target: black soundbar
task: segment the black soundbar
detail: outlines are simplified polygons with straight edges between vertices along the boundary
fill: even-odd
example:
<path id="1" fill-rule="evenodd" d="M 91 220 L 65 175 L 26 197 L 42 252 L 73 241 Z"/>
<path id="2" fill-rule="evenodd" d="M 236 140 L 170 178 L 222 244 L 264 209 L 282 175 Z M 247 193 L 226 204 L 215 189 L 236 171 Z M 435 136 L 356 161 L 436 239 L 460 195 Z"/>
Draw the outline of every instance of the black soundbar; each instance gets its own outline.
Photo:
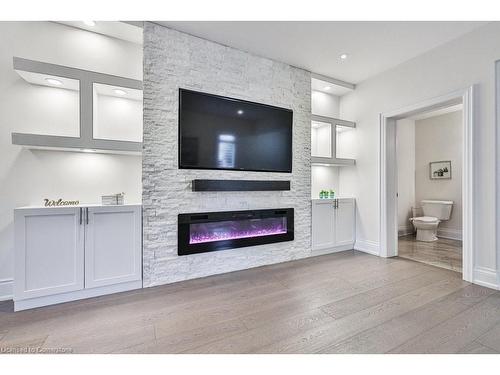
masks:
<path id="1" fill-rule="evenodd" d="M 222 180 L 200 179 L 192 180 L 192 191 L 200 192 L 205 191 L 281 191 L 290 190 L 290 181 L 282 180 Z"/>

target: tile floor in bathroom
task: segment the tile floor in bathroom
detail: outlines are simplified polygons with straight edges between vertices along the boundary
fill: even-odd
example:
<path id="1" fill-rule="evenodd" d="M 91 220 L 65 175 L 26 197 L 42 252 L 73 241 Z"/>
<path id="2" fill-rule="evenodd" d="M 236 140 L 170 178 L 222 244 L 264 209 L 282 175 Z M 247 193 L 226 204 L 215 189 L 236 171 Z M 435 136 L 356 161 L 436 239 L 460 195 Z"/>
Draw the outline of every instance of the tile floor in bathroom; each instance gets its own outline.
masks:
<path id="1" fill-rule="evenodd" d="M 428 242 L 416 241 L 415 234 L 409 234 L 411 235 L 400 236 L 398 243 L 398 253 L 399 257 L 405 258 L 435 266 L 459 272 L 462 272 L 462 241 L 440 238 L 434 242 Z"/>

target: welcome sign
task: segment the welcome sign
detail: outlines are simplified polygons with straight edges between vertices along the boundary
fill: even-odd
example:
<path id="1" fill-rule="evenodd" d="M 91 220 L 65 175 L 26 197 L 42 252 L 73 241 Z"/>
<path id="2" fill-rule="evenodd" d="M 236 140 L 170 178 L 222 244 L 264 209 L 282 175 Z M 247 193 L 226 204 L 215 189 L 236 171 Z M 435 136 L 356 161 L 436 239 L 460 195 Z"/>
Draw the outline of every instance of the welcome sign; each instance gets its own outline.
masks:
<path id="1" fill-rule="evenodd" d="M 79 205 L 80 202 L 78 200 L 72 201 L 64 200 L 60 198 L 61 199 L 56 200 L 52 200 L 45 198 L 44 201 L 44 206 L 47 207 L 69 206 Z"/>

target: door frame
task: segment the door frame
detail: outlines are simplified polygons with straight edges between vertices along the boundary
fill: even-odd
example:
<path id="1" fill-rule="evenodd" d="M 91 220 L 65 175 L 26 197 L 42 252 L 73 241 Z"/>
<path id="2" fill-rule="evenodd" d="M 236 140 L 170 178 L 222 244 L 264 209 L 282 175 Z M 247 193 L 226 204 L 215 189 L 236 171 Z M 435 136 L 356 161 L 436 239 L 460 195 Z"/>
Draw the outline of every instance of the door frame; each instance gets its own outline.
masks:
<path id="1" fill-rule="evenodd" d="M 473 224 L 474 204 L 474 150 L 473 146 L 475 114 L 474 85 L 468 87 L 400 109 L 380 114 L 380 153 L 379 157 L 380 179 L 380 256 L 385 257 L 397 256 L 398 229 L 397 222 L 397 195 L 396 124 L 397 120 L 415 115 L 424 112 L 457 104 L 463 104 L 462 177 L 462 243 L 463 279 L 472 283 L 474 260 L 474 228 Z"/>

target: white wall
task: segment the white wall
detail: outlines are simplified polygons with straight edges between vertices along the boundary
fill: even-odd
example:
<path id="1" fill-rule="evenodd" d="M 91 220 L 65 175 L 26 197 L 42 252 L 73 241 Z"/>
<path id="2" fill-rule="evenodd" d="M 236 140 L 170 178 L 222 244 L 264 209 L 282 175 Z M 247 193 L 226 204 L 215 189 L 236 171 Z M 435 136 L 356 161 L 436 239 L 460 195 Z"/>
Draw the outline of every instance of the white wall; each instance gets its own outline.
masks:
<path id="1" fill-rule="evenodd" d="M 339 189 L 339 167 L 335 167 L 319 165 L 312 165 L 311 169 L 311 192 L 312 198 L 319 198 L 319 192 L 322 190 L 334 190 L 337 197 L 342 195 Z"/>
<path id="2" fill-rule="evenodd" d="M 13 274 L 13 208 L 20 206 L 41 204 L 43 198 L 77 199 L 83 202 L 98 202 L 101 194 L 125 191 L 127 200 L 137 202 L 141 200 L 141 158 L 136 156 L 125 156 L 46 151 L 33 151 L 11 144 L 11 132 L 47 131 L 54 134 L 65 127 L 67 135 L 78 131 L 78 116 L 75 98 L 66 90 L 35 87 L 22 80 L 12 68 L 12 57 L 15 56 L 133 78 L 142 80 L 142 46 L 50 22 L 0 22 L 0 161 L 0 252 L 0 297 L 10 294 Z"/>
<path id="3" fill-rule="evenodd" d="M 356 128 L 344 127 L 337 127 L 336 142 L 336 156 L 339 158 L 356 159 Z"/>
<path id="4" fill-rule="evenodd" d="M 311 155 L 321 157 L 332 157 L 332 136 L 331 132 L 334 131 L 330 124 L 321 123 L 321 125 L 312 126 L 311 131 Z"/>
<path id="5" fill-rule="evenodd" d="M 462 116 L 462 110 L 450 113 L 415 121 L 415 193 L 416 201 L 419 206 L 422 199 L 452 200 L 454 203 L 450 220 L 442 222 L 439 227 L 439 235 L 450 236 L 460 240 L 462 229 Z M 451 160 L 452 168 L 452 179 L 440 180 L 431 180 L 429 176 L 429 162 Z"/>
<path id="6" fill-rule="evenodd" d="M 98 101 L 94 101 L 94 121 L 93 125 L 94 131 L 94 138 L 122 140 L 127 141 L 142 142 L 142 122 L 143 120 L 142 101 L 133 100 L 105 95 L 95 95 Z"/>
<path id="7" fill-rule="evenodd" d="M 339 114 L 339 98 L 338 96 L 325 93 L 318 91 L 311 91 L 311 109 L 313 114 L 318 115 L 336 118 L 338 118 Z"/>
<path id="8" fill-rule="evenodd" d="M 415 121 L 404 119 L 396 122 L 397 143 L 396 148 L 398 175 L 398 232 L 402 235 L 412 233 L 412 224 L 408 221 L 412 216 L 412 209 L 415 205 Z"/>
<path id="9" fill-rule="evenodd" d="M 494 22 L 487 25 L 366 81 L 357 85 L 356 90 L 341 99 L 341 117 L 355 120 L 357 124 L 357 166 L 342 170 L 341 182 L 357 193 L 357 239 L 379 243 L 380 220 L 379 167 L 379 113 L 396 110 L 441 95 L 477 84 L 476 97 L 477 118 L 474 137 L 475 171 L 475 209 L 478 214 L 474 217 L 475 242 L 473 246 L 475 253 L 475 271 L 482 270 L 490 274 L 496 269 L 495 200 L 495 148 L 496 144 L 495 119 L 495 61 L 500 59 L 500 23 Z"/>

